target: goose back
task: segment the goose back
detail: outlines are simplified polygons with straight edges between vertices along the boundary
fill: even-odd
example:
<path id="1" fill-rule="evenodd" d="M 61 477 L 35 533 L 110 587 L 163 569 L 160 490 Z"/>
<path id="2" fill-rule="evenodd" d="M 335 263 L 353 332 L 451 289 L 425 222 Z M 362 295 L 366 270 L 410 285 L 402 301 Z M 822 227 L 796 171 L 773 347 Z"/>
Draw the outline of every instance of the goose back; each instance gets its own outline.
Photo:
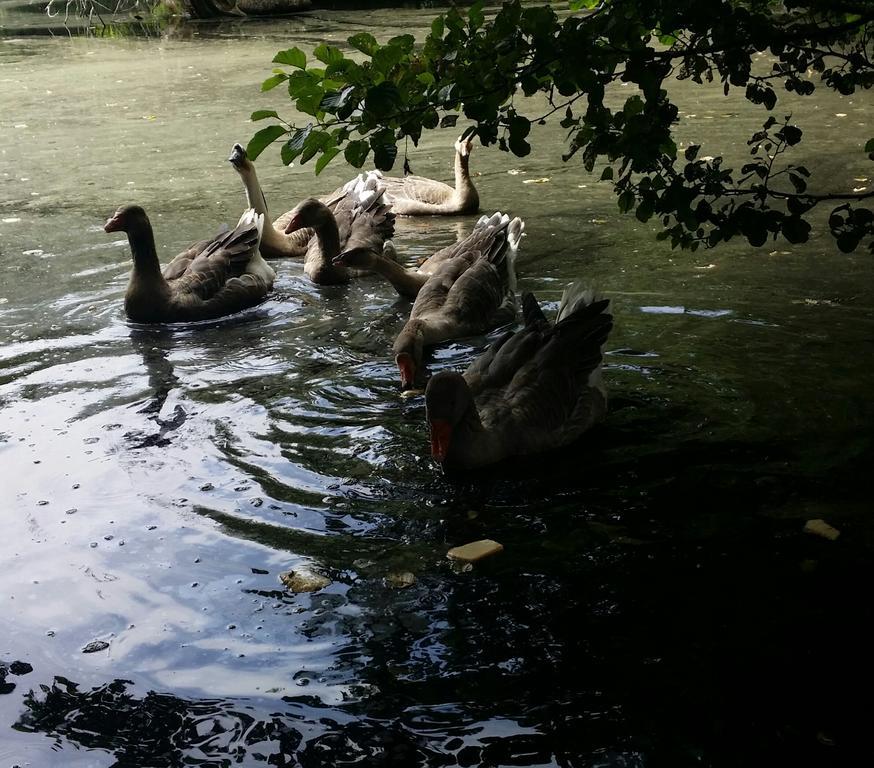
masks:
<path id="1" fill-rule="evenodd" d="M 107 224 L 107 231 L 123 230 L 127 232 L 134 258 L 134 265 L 125 298 L 125 311 L 131 320 L 144 323 L 187 322 L 214 318 L 240 311 L 261 302 L 270 290 L 275 274 L 257 252 L 265 218 L 251 209 L 246 211 L 234 229 L 224 231 L 211 239 L 200 241 L 179 254 L 163 271 L 158 271 L 151 224 L 143 211 L 136 221 L 127 223 L 119 217 L 125 209 L 121 209 Z M 114 220 L 120 220 L 117 226 L 109 227 Z"/>
<path id="2" fill-rule="evenodd" d="M 470 236 L 436 254 L 432 273 L 420 287 L 407 322 L 394 342 L 393 351 L 401 375 L 402 387 L 408 388 L 422 381 L 422 359 L 424 347 L 452 339 L 485 332 L 505 322 L 511 321 L 515 315 L 515 256 L 524 228 L 523 222 L 498 212 L 490 217 L 482 216 Z"/>
<path id="3" fill-rule="evenodd" d="M 521 330 L 503 335 L 470 365 L 457 385 L 467 389 L 475 412 L 459 422 L 446 457 L 449 463 L 469 468 L 495 462 L 511 455 L 526 455 L 548 451 L 569 444 L 603 417 L 606 411 L 606 395 L 601 377 L 602 349 L 612 327 L 612 316 L 608 313 L 609 301 L 596 298 L 593 292 L 578 284 L 565 291 L 554 325 L 547 320 L 533 295 L 525 294 L 522 301 L 525 326 Z M 440 413 L 441 403 L 432 404 L 432 411 Z"/>

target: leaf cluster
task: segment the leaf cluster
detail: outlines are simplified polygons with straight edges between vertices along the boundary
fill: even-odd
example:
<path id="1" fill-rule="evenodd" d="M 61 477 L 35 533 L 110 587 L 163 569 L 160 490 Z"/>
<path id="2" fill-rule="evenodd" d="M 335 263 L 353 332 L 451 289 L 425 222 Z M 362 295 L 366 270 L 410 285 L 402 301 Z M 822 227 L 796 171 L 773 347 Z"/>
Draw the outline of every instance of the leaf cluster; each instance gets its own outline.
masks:
<path id="1" fill-rule="evenodd" d="M 286 123 L 273 111 L 257 111 L 251 118 L 277 120 L 254 135 L 247 150 L 255 158 L 267 145 L 282 139 L 282 162 L 316 160 L 316 173 L 341 152 L 349 164 L 360 168 L 371 155 L 375 166 L 386 171 L 395 165 L 398 141 L 418 141 L 424 130 L 453 126 L 463 117 L 482 141 L 521 157 L 530 153 L 531 124 L 557 118 L 567 134 L 564 161 L 578 160 L 590 173 L 602 165 L 601 179 L 613 182 L 620 210 L 662 222 L 659 236 L 683 248 L 710 247 L 741 234 L 754 246 L 779 235 L 794 243 L 807 241 L 811 229 L 804 216 L 821 202 L 837 202 L 829 224 L 841 250 L 873 242 L 865 210 L 851 207 L 874 193 L 810 192 L 811 174 L 806 168 L 785 162 L 785 153 L 800 142 L 804 132 L 787 117 L 780 123 L 772 115 L 749 141 L 751 160 L 735 173 L 720 157 L 699 159 L 697 146 L 680 153 L 673 136 L 681 116 L 666 87 L 673 78 L 720 83 L 726 96 L 733 92 L 768 111 L 776 110 L 782 90 L 808 97 L 821 85 L 845 96 L 874 85 L 874 7 L 863 0 L 785 0 L 782 4 L 761 0 L 571 0 L 569 14 L 509 0 L 488 20 L 481 0 L 464 12 L 454 7 L 434 20 L 423 42 L 405 34 L 380 43 L 369 32 L 351 36 L 343 49 L 322 44 L 313 51 L 314 67 L 298 47 L 278 53 L 273 61 L 279 66 L 261 87 L 266 91 L 284 85 L 297 111 L 311 117 L 305 126 Z M 545 94 L 548 107 L 537 114 L 522 96 Z M 764 51 L 772 58 L 769 70 L 756 65 L 756 56 Z M 618 85 L 632 86 L 630 96 L 616 104 Z M 874 139 L 864 149 L 874 158 Z"/>

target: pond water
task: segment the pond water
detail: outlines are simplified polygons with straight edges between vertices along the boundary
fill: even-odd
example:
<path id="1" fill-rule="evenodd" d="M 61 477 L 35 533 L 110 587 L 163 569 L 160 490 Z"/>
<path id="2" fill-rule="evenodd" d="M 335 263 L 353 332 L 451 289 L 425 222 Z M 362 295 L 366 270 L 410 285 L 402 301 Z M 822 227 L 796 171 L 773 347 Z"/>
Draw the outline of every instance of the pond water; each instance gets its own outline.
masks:
<path id="1" fill-rule="evenodd" d="M 484 210 L 522 215 L 528 228 L 518 262 L 519 284 L 554 310 L 563 285 L 575 278 L 589 279 L 612 299 L 615 324 L 605 361 L 612 412 L 575 450 L 460 486 L 448 483 L 430 459 L 422 398 L 401 399 L 389 348 L 410 307 L 376 278 L 323 289 L 308 283 L 299 263 L 283 261 L 271 300 L 243 317 L 180 330 L 150 329 L 127 324 L 121 306 L 130 265 L 127 244 L 101 227 L 119 203 L 138 202 L 151 214 L 162 260 L 239 216 L 244 199 L 226 158 L 233 143 L 252 136 L 251 110 L 274 107 L 293 118 L 277 92 L 259 93 L 277 49 L 341 41 L 358 31 L 423 34 L 433 10 L 318 11 L 283 20 L 185 26 L 168 36 L 136 39 L 14 35 L 38 22 L 13 4 L 2 4 L 0 47 L 0 469 L 0 616 L 0 764 L 11 766 L 339 766 L 626 766 L 871 764 L 872 602 L 867 593 L 874 571 L 870 486 L 874 377 L 874 287 L 870 255 L 838 253 L 820 221 L 809 244 L 730 245 L 711 252 L 673 253 L 632 217 L 619 215 L 610 188 L 560 158 L 561 128 L 539 128 L 532 156 L 521 159 L 477 146 L 471 159 Z M 816 100 L 780 102 L 807 131 L 796 160 L 814 168 L 819 185 L 851 178 L 864 187 L 872 170 L 862 151 L 874 113 L 869 95 L 843 101 L 822 93 Z M 703 142 L 703 153 L 743 158 L 745 137 L 766 118 L 758 108 L 680 83 L 681 140 Z M 310 166 L 282 168 L 276 148 L 258 159 L 259 175 L 275 215 L 346 180 L 352 171 L 336 161 L 317 179 Z M 412 259 L 467 233 L 472 218 L 398 220 L 396 243 Z M 415 173 L 448 179 L 454 134 L 438 130 L 409 151 Z M 468 571 L 453 570 L 445 556 L 448 547 L 482 538 L 496 538 L 506 550 Z M 313 595 L 288 593 L 277 576 L 304 566 L 324 572 L 333 583 Z M 442 346 L 431 356 L 430 370 L 463 366 L 489 339 L 477 338 Z M 811 518 L 824 518 L 842 532 L 835 542 L 802 532 Z M 416 583 L 394 586 L 408 572 Z"/>

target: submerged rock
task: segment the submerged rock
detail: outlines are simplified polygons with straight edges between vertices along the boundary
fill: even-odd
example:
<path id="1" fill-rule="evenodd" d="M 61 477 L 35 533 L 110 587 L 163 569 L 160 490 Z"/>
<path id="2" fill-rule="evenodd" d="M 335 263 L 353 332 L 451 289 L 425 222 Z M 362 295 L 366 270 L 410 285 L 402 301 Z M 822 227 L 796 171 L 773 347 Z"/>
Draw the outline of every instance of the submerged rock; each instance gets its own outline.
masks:
<path id="1" fill-rule="evenodd" d="M 109 643 L 105 641 L 100 640 L 96 640 L 90 642 L 82 648 L 82 653 L 93 653 L 101 651 L 109 648 Z"/>
<path id="2" fill-rule="evenodd" d="M 285 585 L 288 590 L 296 593 L 311 592 L 315 592 L 331 585 L 332 581 L 326 577 L 313 571 L 301 568 L 284 572 L 279 575 L 280 581 Z"/>
<path id="3" fill-rule="evenodd" d="M 416 583 L 417 579 L 414 573 L 407 571 L 399 572 L 389 573 L 386 577 L 386 582 L 393 587 L 398 588 L 405 588 L 411 586 Z"/>

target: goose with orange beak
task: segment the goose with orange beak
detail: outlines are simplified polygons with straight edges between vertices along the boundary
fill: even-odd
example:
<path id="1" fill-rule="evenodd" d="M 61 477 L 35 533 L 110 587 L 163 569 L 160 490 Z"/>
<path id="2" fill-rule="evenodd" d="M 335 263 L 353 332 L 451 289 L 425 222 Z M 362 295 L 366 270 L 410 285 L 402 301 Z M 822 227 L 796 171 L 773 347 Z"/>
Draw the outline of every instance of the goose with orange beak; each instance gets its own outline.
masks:
<path id="1" fill-rule="evenodd" d="M 393 344 L 394 357 L 400 376 L 402 390 L 420 388 L 424 382 L 424 353 L 427 347 L 454 339 L 481 334 L 513 320 L 516 315 L 515 282 L 515 257 L 524 229 L 523 221 L 498 212 L 489 217 L 483 215 L 467 238 L 437 253 L 442 255 L 433 272 L 425 278 L 419 289 L 408 320 Z"/>
<path id="2" fill-rule="evenodd" d="M 597 299 L 592 291 L 576 283 L 564 292 L 555 324 L 549 323 L 532 294 L 523 295 L 524 329 L 503 335 L 463 372 L 441 371 L 429 380 L 425 393 L 426 417 L 429 424 L 432 456 L 447 470 L 475 470 L 513 456 L 535 454 L 567 446 L 606 415 L 606 395 L 601 374 L 602 350 L 612 326 L 608 300 Z"/>

